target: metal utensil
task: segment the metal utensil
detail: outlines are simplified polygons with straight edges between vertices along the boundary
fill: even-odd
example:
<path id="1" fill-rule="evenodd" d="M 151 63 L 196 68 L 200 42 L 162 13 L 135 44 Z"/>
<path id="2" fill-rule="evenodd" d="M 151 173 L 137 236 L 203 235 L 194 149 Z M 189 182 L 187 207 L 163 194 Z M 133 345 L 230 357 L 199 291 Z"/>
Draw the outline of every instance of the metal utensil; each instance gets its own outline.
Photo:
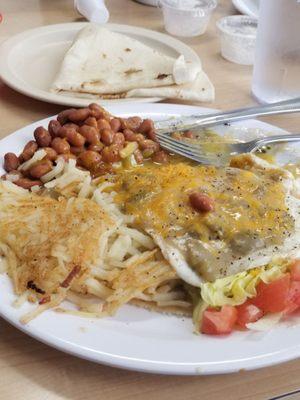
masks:
<path id="1" fill-rule="evenodd" d="M 161 133 L 168 133 L 176 131 L 183 131 L 198 128 L 221 124 L 225 122 L 231 122 L 257 117 L 270 115 L 300 112 L 300 98 L 296 98 L 290 100 L 264 105 L 233 110 L 225 112 L 213 112 L 208 114 L 184 116 L 177 118 L 160 121 L 155 122 L 155 129 Z"/>
<path id="2" fill-rule="evenodd" d="M 204 164 L 222 165 L 231 156 L 243 153 L 253 152 L 263 146 L 276 143 L 295 142 L 300 140 L 300 134 L 279 135 L 260 138 L 248 142 L 240 143 L 222 143 L 222 152 L 220 153 L 206 150 L 204 144 L 193 144 L 183 140 L 175 139 L 167 135 L 157 131 L 157 137 L 161 146 L 165 149 L 171 152 Z"/>

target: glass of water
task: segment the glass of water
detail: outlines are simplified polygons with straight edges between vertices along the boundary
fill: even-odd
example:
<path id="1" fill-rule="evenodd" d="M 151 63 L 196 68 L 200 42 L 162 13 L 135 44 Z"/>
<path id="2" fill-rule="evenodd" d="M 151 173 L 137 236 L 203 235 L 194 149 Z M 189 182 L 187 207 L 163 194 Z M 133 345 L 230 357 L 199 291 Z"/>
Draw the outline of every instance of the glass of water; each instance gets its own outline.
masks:
<path id="1" fill-rule="evenodd" d="M 300 0 L 261 0 L 260 5 L 258 29 L 257 35 L 252 88 L 252 92 L 259 102 L 270 103 L 297 97 L 300 97 Z"/>

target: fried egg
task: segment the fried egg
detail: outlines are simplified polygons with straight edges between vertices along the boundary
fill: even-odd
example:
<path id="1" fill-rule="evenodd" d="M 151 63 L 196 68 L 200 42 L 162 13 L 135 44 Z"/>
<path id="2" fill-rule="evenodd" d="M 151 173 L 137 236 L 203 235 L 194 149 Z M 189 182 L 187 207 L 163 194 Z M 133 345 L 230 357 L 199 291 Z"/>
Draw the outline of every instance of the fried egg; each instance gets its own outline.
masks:
<path id="1" fill-rule="evenodd" d="M 156 165 L 151 163 L 135 169 L 120 171 L 115 178 L 114 189 L 117 193 L 116 200 L 126 213 L 134 216 L 134 224 L 150 234 L 161 249 L 162 253 L 183 280 L 192 285 L 199 286 L 206 281 L 210 281 L 242 271 L 267 264 L 275 258 L 300 257 L 300 211 L 299 184 L 289 171 L 271 164 L 251 154 L 233 157 L 230 166 L 222 168 L 190 164 L 184 162 Z M 214 201 L 214 210 L 207 212 L 199 212 L 192 207 L 188 197 L 195 191 L 206 194 Z"/>

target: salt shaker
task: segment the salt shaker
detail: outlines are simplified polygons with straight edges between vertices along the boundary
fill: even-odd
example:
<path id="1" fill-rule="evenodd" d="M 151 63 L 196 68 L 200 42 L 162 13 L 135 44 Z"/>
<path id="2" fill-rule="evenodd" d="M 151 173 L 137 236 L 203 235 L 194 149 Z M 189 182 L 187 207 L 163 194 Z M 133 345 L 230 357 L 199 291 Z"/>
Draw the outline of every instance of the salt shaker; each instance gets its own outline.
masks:
<path id="1" fill-rule="evenodd" d="M 252 92 L 259 102 L 270 103 L 297 97 L 300 97 L 300 0 L 261 0 L 260 5 L 259 17 L 252 87 Z"/>

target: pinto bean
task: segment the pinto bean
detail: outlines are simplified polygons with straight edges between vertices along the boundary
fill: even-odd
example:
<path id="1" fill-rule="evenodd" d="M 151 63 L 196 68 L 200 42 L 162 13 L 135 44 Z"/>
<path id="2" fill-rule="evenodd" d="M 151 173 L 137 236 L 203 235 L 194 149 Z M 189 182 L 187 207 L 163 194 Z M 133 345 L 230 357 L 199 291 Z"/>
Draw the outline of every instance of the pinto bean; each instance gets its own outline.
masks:
<path id="1" fill-rule="evenodd" d="M 98 104 L 96 103 L 90 103 L 88 107 L 92 110 L 95 109 L 105 112 L 106 112 L 105 109 Z"/>
<path id="2" fill-rule="evenodd" d="M 93 103 L 89 105 L 90 113 L 91 117 L 95 117 L 97 119 L 104 118 L 104 119 L 108 118 L 109 115 L 107 111 L 99 105 L 95 103 Z"/>
<path id="3" fill-rule="evenodd" d="M 103 143 L 99 142 L 100 143 L 90 144 L 87 149 L 88 150 L 94 151 L 99 153 L 103 150 L 104 146 Z"/>
<path id="4" fill-rule="evenodd" d="M 150 119 L 144 119 L 140 125 L 139 128 L 139 132 L 143 133 L 144 134 L 149 134 L 147 133 L 154 130 L 154 122 Z"/>
<path id="5" fill-rule="evenodd" d="M 145 141 L 146 140 L 144 136 L 145 135 L 143 135 L 139 133 L 135 134 L 135 142 L 136 140 L 139 144 L 141 141 Z"/>
<path id="6" fill-rule="evenodd" d="M 65 110 L 64 110 L 58 114 L 57 119 L 58 122 L 62 125 L 66 123 L 69 119 L 69 114 L 74 111 L 77 111 L 73 108 Z"/>
<path id="7" fill-rule="evenodd" d="M 213 211 L 214 209 L 214 200 L 205 194 L 199 192 L 195 192 L 190 194 L 189 199 L 191 205 L 196 211 L 201 212 L 206 212 Z"/>
<path id="8" fill-rule="evenodd" d="M 86 169 L 91 170 L 95 169 L 100 162 L 101 160 L 101 155 L 95 151 L 87 150 L 85 151 L 79 155 L 78 160 L 80 164 L 81 165 L 86 168 Z"/>
<path id="9" fill-rule="evenodd" d="M 93 127 L 97 129 L 98 129 L 97 120 L 95 117 L 90 117 L 85 120 L 85 125 L 88 125 Z"/>
<path id="10" fill-rule="evenodd" d="M 20 162 L 17 156 L 13 153 L 6 153 L 4 157 L 4 167 L 5 171 L 9 172 L 13 170 L 17 170 L 20 164 Z"/>
<path id="11" fill-rule="evenodd" d="M 80 127 L 79 131 L 81 135 L 85 138 L 88 143 L 93 144 L 98 143 L 100 140 L 100 136 L 96 128 L 93 127 L 88 125 L 84 125 Z"/>
<path id="12" fill-rule="evenodd" d="M 58 131 L 56 136 L 62 138 L 66 138 L 69 131 L 73 131 L 75 129 L 66 126 L 67 124 L 58 129 Z"/>
<path id="13" fill-rule="evenodd" d="M 168 162 L 169 158 L 168 154 L 164 151 L 163 150 L 159 151 L 152 156 L 152 161 L 158 163 L 163 164 Z"/>
<path id="14" fill-rule="evenodd" d="M 100 133 L 105 129 L 109 129 L 110 131 L 111 127 L 110 124 L 106 119 L 102 118 L 100 119 L 99 119 L 97 123 L 99 131 L 100 131 Z"/>
<path id="15" fill-rule="evenodd" d="M 156 134 L 154 130 L 149 130 L 151 131 L 148 131 L 146 135 L 148 139 L 149 139 L 155 142 L 159 142 L 158 141 Z"/>
<path id="16" fill-rule="evenodd" d="M 78 147 L 80 147 L 84 146 L 86 140 L 84 136 L 83 136 L 78 132 L 72 129 L 69 129 L 66 137 L 70 145 Z"/>
<path id="17" fill-rule="evenodd" d="M 154 150 L 153 148 L 149 148 L 142 151 L 143 158 L 144 157 L 146 159 L 147 159 L 153 156 L 154 154 Z"/>
<path id="18" fill-rule="evenodd" d="M 132 130 L 128 129 L 124 129 L 123 133 L 126 140 L 127 141 L 136 141 L 135 134 Z"/>
<path id="19" fill-rule="evenodd" d="M 140 117 L 136 116 L 132 117 L 127 118 L 124 122 L 126 128 L 130 129 L 135 132 L 139 132 L 139 129 L 142 122 L 142 119 Z"/>
<path id="20" fill-rule="evenodd" d="M 52 170 L 52 162 L 49 160 L 44 160 L 34 165 L 29 169 L 29 173 L 32 178 L 40 179 L 41 177 L 47 173 Z"/>
<path id="21" fill-rule="evenodd" d="M 124 133 L 118 132 L 114 134 L 112 143 L 114 144 L 118 144 L 123 147 L 123 146 L 125 142 L 125 138 L 123 134 Z"/>
<path id="22" fill-rule="evenodd" d="M 55 120 L 51 120 L 48 125 L 48 130 L 52 138 L 56 137 L 57 135 L 58 130 L 60 129 L 61 125 L 59 122 L 60 121 Z"/>
<path id="23" fill-rule="evenodd" d="M 112 144 L 113 143 L 114 133 L 109 129 L 105 129 L 101 131 L 101 141 L 107 146 Z"/>
<path id="24" fill-rule="evenodd" d="M 118 118 L 114 118 L 110 120 L 110 125 L 111 129 L 113 132 L 117 132 L 119 131 L 121 127 L 121 123 L 119 119 Z"/>
<path id="25" fill-rule="evenodd" d="M 80 127 L 76 124 L 71 122 L 67 122 L 67 123 L 63 125 L 66 129 L 67 128 L 74 129 L 76 132 L 79 128 Z"/>
<path id="26" fill-rule="evenodd" d="M 34 134 L 35 139 L 39 147 L 47 147 L 50 145 L 52 138 L 49 132 L 44 127 L 40 126 L 35 129 Z"/>
<path id="27" fill-rule="evenodd" d="M 119 154 L 120 149 L 119 145 L 115 144 L 113 144 L 103 149 L 101 154 L 102 154 L 103 161 L 109 163 L 113 163 L 119 161 L 121 158 Z"/>
<path id="28" fill-rule="evenodd" d="M 57 156 L 57 152 L 52 148 L 50 147 L 46 147 L 42 149 L 45 151 L 46 151 L 47 155 L 46 153 L 45 159 L 47 159 L 51 161 L 52 161 L 56 160 Z"/>
<path id="29" fill-rule="evenodd" d="M 52 140 L 51 147 L 59 154 L 69 153 L 70 151 L 70 146 L 68 142 L 66 140 L 59 137 L 57 137 Z"/>
<path id="30" fill-rule="evenodd" d="M 75 146 L 71 146 L 70 148 L 70 152 L 76 156 L 77 156 L 86 150 L 84 146 L 80 147 Z"/>
<path id="31" fill-rule="evenodd" d="M 159 149 L 159 144 L 149 139 L 145 139 L 140 141 L 139 142 L 139 146 L 141 150 L 151 149 L 154 151 L 152 152 L 157 152 Z"/>
<path id="32" fill-rule="evenodd" d="M 69 113 L 68 118 L 71 121 L 75 123 L 81 122 L 85 120 L 90 116 L 91 110 L 88 108 L 82 108 L 73 111 Z"/>
<path id="33" fill-rule="evenodd" d="M 95 178 L 96 178 L 103 175 L 111 172 L 112 170 L 112 168 L 110 164 L 104 163 L 103 161 L 99 161 L 101 162 L 93 169 L 92 173 L 92 177 Z"/>
<path id="34" fill-rule="evenodd" d="M 29 160 L 34 154 L 38 148 L 38 146 L 36 142 L 32 140 L 33 141 L 29 141 L 25 146 L 22 153 L 21 154 L 21 158 L 22 162 L 25 161 Z"/>

